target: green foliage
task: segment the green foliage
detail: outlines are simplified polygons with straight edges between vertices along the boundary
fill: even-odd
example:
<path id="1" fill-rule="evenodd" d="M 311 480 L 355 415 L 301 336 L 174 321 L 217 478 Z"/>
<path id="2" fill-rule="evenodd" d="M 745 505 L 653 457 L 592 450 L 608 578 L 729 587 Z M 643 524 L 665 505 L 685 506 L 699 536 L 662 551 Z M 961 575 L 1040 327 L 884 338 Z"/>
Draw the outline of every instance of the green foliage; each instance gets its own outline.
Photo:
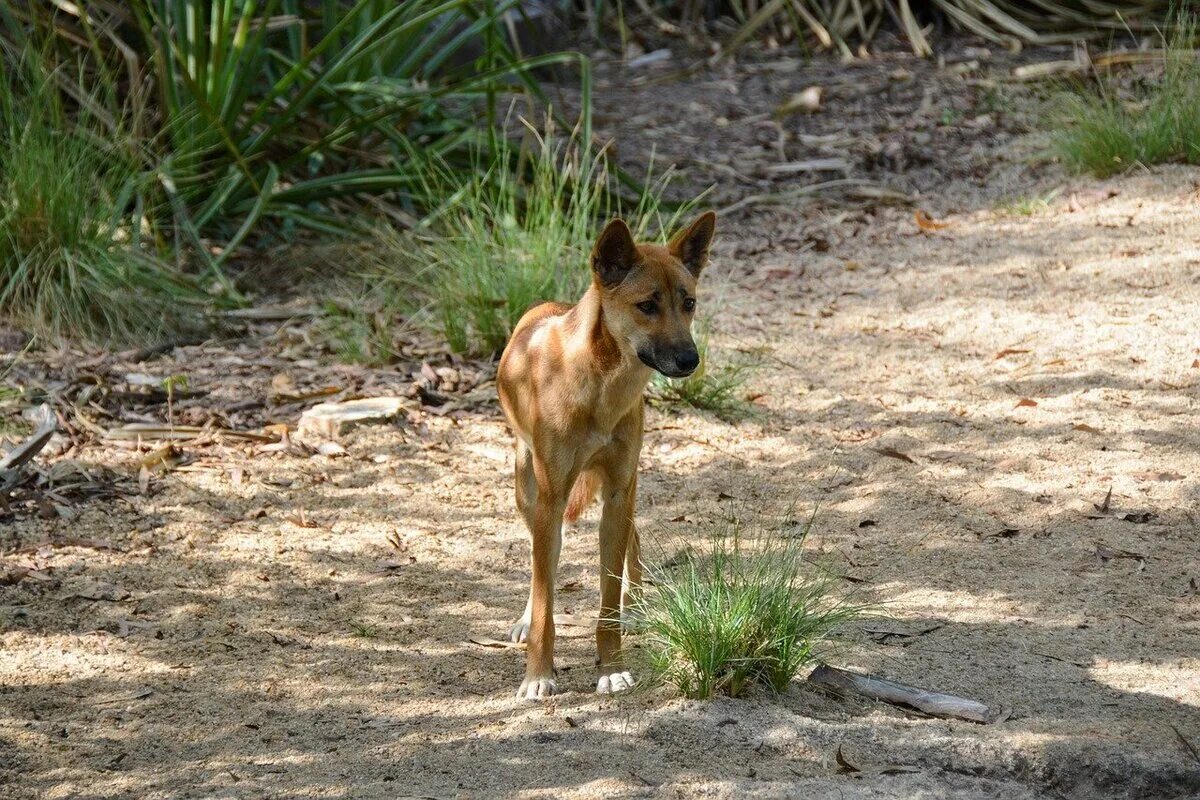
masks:
<path id="1" fill-rule="evenodd" d="M 1200 63 L 1193 48 L 1197 40 L 1197 18 L 1183 15 L 1175 28 L 1175 34 L 1165 51 L 1161 72 L 1155 79 L 1132 85 L 1127 92 L 1121 91 L 1112 79 L 1102 79 L 1096 92 L 1076 92 L 1065 95 L 1061 104 L 1062 111 L 1052 122 L 1057 131 L 1055 149 L 1068 168 L 1101 176 L 1122 172 L 1135 166 L 1174 162 L 1200 164 Z"/>
<path id="2" fill-rule="evenodd" d="M 1061 188 L 1057 188 L 1042 195 L 1023 195 L 1005 201 L 998 206 L 999 212 L 1012 216 L 1031 216 L 1049 210 L 1052 202 L 1061 192 Z"/>
<path id="3" fill-rule="evenodd" d="M 494 30 L 515 1 L 429 0 L 399 3 L 376 0 L 305 2 L 295 0 L 186 2 L 181 0 L 144 1 L 132 4 L 158 89 L 169 142 L 164 166 L 179 200 L 198 229 L 222 228 L 230 243 L 239 242 L 260 217 L 273 217 L 287 225 L 329 230 L 345 229 L 343 198 L 383 194 L 415 210 L 436 199 L 422 196 L 427 182 L 415 150 L 462 170 L 467 152 L 490 143 L 493 132 L 477 123 L 479 110 L 501 89 L 538 89 L 528 73 L 534 68 L 573 59 L 567 54 L 520 59 Z M 484 37 L 488 45 L 482 57 L 468 64 L 459 51 Z"/>
<path id="4" fill-rule="evenodd" d="M 712 413 L 724 421 L 732 423 L 753 416 L 753 405 L 745 399 L 745 383 L 758 365 L 753 361 L 744 360 L 719 366 L 713 366 L 709 343 L 710 335 L 708 323 L 699 323 L 694 336 L 701 362 L 694 373 L 684 378 L 669 378 L 656 373 L 651 382 L 650 401 L 656 405 L 670 409 L 687 407 Z"/>
<path id="5" fill-rule="evenodd" d="M 781 693 L 800 670 L 816 658 L 818 648 L 840 626 L 864 614 L 865 607 L 838 596 L 834 577 L 807 562 L 802 548 L 812 520 L 799 531 L 758 531 L 746 536 L 741 521 L 732 518 L 712 535 L 707 553 L 685 552 L 678 566 L 653 568 L 648 572 L 651 580 L 641 604 L 645 637 L 643 648 L 655 677 L 676 687 L 687 697 L 706 698 L 722 692 L 737 697 L 756 685 Z"/>
<path id="6" fill-rule="evenodd" d="M 661 198 L 671 176 L 648 176 L 635 202 L 622 202 L 606 153 L 589 150 L 582 127 L 563 137 L 550 121 L 541 132 L 526 123 L 527 139 L 518 151 L 504 139 L 497 143 L 498 156 L 489 164 L 481 160 L 473 178 L 452 188 L 453 173 L 444 168 L 428 171 L 447 188 L 429 191 L 448 197 L 416 233 L 385 228 L 376 232 L 372 267 L 366 273 L 378 307 L 411 315 L 417 323 L 445 338 L 455 351 L 483 355 L 500 353 L 518 319 L 530 307 L 542 301 L 576 302 L 589 285 L 588 254 L 605 218 L 623 215 L 638 238 L 669 233 L 690 206 L 668 208 Z"/>
<path id="7" fill-rule="evenodd" d="M 142 176 L 141 167 L 113 131 L 122 121 L 111 115 L 107 124 L 85 111 L 69 117 L 55 84 L 66 69 L 46 70 L 40 55 L 27 48 L 16 62 L 0 70 L 0 310 L 24 329 L 52 339 L 70 334 L 93 340 L 128 341 L 196 324 L 200 292 L 162 260 L 159 250 L 146 235 L 145 206 L 136 201 Z M 83 96 L 103 103 L 103 96 L 90 90 Z"/>

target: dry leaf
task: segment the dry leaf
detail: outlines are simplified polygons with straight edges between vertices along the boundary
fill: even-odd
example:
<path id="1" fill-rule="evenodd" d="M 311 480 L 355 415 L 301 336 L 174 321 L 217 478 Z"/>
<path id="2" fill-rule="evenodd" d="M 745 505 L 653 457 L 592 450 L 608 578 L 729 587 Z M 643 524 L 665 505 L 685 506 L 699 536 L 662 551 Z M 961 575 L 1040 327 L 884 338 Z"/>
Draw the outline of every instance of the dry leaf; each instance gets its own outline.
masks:
<path id="1" fill-rule="evenodd" d="M 1144 471 L 1132 474 L 1134 478 L 1141 481 L 1157 481 L 1161 482 L 1182 480 L 1185 476 L 1177 472 L 1167 471 Z"/>
<path id="2" fill-rule="evenodd" d="M 919 209 L 914 212 L 914 219 L 919 229 L 923 232 L 931 232 L 944 229 L 948 227 L 949 223 L 935 221 L 926 211 Z"/>
<path id="3" fill-rule="evenodd" d="M 776 109 L 776 116 L 782 116 L 795 113 L 814 113 L 820 109 L 822 90 L 820 86 L 810 86 L 792 95 Z"/>
<path id="4" fill-rule="evenodd" d="M 917 463 L 916 461 L 906 454 L 895 449 L 894 448 L 872 448 L 879 454 L 913 464 Z"/>
<path id="5" fill-rule="evenodd" d="M 1010 348 L 1005 348 L 995 355 L 995 360 L 998 360 L 1010 355 L 1030 353 L 1030 349 Z"/>
<path id="6" fill-rule="evenodd" d="M 1038 407 L 1038 402 L 1029 398 L 1021 398 L 1014 408 L 1027 407 Z"/>
<path id="7" fill-rule="evenodd" d="M 1096 428 L 1085 423 L 1078 423 L 1073 425 L 1073 430 L 1097 434 L 1102 432 Z"/>
<path id="8" fill-rule="evenodd" d="M 500 640 L 488 637 L 474 637 L 469 637 L 468 642 L 474 644 L 485 647 L 491 648 L 526 649 L 526 643 L 522 642 L 515 642 L 504 640 Z"/>

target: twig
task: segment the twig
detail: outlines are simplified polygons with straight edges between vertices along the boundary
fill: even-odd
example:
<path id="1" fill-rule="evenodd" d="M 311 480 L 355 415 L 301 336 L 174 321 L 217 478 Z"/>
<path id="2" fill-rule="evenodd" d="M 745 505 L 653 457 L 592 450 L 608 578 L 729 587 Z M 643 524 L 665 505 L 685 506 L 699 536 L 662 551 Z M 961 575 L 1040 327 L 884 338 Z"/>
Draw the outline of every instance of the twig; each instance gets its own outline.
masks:
<path id="1" fill-rule="evenodd" d="M 860 675 L 820 664 L 807 679 L 809 683 L 844 693 L 850 692 L 897 705 L 910 707 L 932 716 L 956 718 L 983 724 L 992 724 L 1008 718 L 1008 711 L 1004 709 L 993 709 L 978 701 L 904 685 L 871 675 Z"/>

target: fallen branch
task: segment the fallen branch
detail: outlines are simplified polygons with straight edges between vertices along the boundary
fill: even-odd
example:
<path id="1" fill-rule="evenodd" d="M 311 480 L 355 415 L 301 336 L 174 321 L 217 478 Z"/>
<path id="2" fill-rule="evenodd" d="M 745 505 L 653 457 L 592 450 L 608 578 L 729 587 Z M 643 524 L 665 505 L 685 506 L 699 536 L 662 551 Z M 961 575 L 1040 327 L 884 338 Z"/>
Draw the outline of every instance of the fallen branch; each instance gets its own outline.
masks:
<path id="1" fill-rule="evenodd" d="M 41 420 L 37 429 L 33 434 L 0 458 L 0 493 L 6 493 L 20 482 L 24 467 L 48 444 L 57 427 L 57 417 L 47 404 L 43 404 L 37 408 L 37 415 Z"/>
<path id="2" fill-rule="evenodd" d="M 1001 708 L 994 709 L 974 700 L 926 690 L 897 683 L 871 675 L 856 674 L 821 664 L 808 677 L 808 683 L 835 690 L 840 693 L 852 693 L 898 705 L 910 707 L 933 716 L 955 718 L 983 724 L 993 724 L 1008 718 L 1009 710 Z"/>

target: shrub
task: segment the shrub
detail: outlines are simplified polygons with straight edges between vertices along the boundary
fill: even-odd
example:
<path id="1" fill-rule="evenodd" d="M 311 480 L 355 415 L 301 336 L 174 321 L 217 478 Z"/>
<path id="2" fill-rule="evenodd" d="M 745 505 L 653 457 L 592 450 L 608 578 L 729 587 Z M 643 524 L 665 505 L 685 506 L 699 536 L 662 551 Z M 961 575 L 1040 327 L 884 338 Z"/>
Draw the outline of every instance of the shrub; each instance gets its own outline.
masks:
<path id="1" fill-rule="evenodd" d="M 649 569 L 650 582 L 641 604 L 646 638 L 643 647 L 654 675 L 692 698 L 706 698 L 721 692 L 737 697 L 755 685 L 782 692 L 800 669 L 815 659 L 817 650 L 838 627 L 861 615 L 865 607 L 838 596 L 834 576 L 815 567 L 804 556 L 803 545 L 812 520 L 797 533 L 785 531 L 744 536 L 741 522 L 731 518 L 712 536 L 707 553 L 686 550 L 678 566 Z"/>

